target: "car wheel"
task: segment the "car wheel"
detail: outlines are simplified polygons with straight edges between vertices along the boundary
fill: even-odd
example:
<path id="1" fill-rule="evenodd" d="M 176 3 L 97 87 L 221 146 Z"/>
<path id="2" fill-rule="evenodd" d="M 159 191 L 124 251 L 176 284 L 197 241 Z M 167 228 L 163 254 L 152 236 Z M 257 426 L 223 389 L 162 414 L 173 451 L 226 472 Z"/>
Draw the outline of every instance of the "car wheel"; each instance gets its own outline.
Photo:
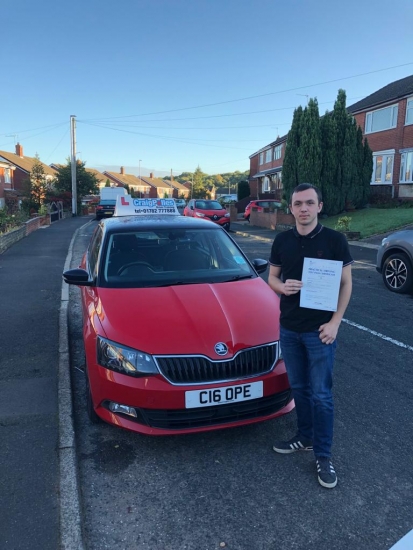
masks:
<path id="1" fill-rule="evenodd" d="M 85 373 L 85 378 L 86 382 L 85 386 L 86 394 L 86 404 L 87 412 L 89 419 L 93 424 L 97 424 L 103 422 L 100 418 L 96 413 L 94 409 L 92 398 L 89 381 L 88 378 L 87 373 Z"/>
<path id="2" fill-rule="evenodd" d="M 249 215 L 245 218 L 248 223 L 250 222 L 250 215 Z"/>
<path id="3" fill-rule="evenodd" d="M 384 284 L 390 290 L 397 293 L 404 293 L 408 292 L 412 289 L 413 279 L 413 270 L 412 265 L 407 255 L 403 253 L 397 253 L 389 256 L 384 263 L 382 273 Z"/>

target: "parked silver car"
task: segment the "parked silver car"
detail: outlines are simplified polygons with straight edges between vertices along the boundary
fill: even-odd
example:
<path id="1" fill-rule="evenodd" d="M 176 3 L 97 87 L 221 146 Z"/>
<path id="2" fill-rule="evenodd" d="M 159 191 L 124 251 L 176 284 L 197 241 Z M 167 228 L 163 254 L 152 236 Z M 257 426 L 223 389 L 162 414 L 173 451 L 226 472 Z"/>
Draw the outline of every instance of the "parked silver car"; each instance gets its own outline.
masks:
<path id="1" fill-rule="evenodd" d="M 382 275 L 385 286 L 390 290 L 397 293 L 405 293 L 413 291 L 413 229 L 406 229 L 391 234 L 383 239 L 377 255 L 376 270 Z"/>

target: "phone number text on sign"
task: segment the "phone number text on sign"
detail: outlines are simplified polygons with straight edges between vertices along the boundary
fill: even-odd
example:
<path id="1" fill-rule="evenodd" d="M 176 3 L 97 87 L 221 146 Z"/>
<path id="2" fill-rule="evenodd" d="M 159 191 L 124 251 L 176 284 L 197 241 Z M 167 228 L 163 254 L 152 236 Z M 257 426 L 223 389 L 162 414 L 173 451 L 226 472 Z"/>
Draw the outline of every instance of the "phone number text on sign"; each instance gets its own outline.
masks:
<path id="1" fill-rule="evenodd" d="M 151 208 L 143 208 L 139 209 L 135 208 L 135 213 L 138 214 L 152 214 L 156 213 L 159 214 L 171 213 L 175 213 L 175 209 L 173 208 L 164 208 L 155 207 Z"/>

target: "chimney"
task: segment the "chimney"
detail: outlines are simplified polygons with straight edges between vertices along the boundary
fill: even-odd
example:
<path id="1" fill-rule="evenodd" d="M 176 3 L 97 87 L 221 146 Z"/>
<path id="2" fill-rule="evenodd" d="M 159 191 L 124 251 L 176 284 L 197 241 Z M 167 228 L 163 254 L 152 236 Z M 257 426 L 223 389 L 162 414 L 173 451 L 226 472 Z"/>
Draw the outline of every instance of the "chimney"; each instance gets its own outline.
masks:
<path id="1" fill-rule="evenodd" d="M 152 171 L 150 174 L 150 179 L 154 179 L 152 178 L 154 177 Z"/>
<path id="2" fill-rule="evenodd" d="M 124 175 L 125 173 L 125 171 L 123 165 L 120 169 L 120 174 Z"/>
<path id="3" fill-rule="evenodd" d="M 16 155 L 20 157 L 21 158 L 23 158 L 23 147 L 19 144 L 21 143 L 17 143 L 15 147 L 16 153 Z"/>

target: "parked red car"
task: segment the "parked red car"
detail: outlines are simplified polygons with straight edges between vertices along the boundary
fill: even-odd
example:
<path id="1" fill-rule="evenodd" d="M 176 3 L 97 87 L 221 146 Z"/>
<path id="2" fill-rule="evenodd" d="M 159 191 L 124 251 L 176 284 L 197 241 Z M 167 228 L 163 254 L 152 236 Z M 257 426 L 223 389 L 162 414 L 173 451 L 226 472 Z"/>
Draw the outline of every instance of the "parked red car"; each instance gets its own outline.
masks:
<path id="1" fill-rule="evenodd" d="M 230 228 L 230 214 L 217 200 L 195 199 L 191 199 L 184 210 L 184 216 L 192 217 L 196 217 L 214 222 L 229 230 Z"/>
<path id="2" fill-rule="evenodd" d="M 273 200 L 253 200 L 246 206 L 243 217 L 247 221 L 249 221 L 252 207 L 256 207 L 258 208 L 258 212 L 262 212 L 264 208 L 280 208 L 281 206 L 281 202 Z"/>
<path id="3" fill-rule="evenodd" d="M 65 282 L 80 287 L 83 318 L 83 333 L 86 361 L 86 408 L 92 422 L 103 421 L 136 432 L 151 435 L 166 435 L 205 431 L 250 424 L 275 418 L 291 411 L 294 405 L 279 343 L 279 298 L 258 274 L 266 270 L 269 262 L 261 259 L 250 261 L 226 232 L 215 224 L 178 215 L 144 216 L 106 218 L 98 224 L 79 268 L 66 271 L 63 275 Z"/>

